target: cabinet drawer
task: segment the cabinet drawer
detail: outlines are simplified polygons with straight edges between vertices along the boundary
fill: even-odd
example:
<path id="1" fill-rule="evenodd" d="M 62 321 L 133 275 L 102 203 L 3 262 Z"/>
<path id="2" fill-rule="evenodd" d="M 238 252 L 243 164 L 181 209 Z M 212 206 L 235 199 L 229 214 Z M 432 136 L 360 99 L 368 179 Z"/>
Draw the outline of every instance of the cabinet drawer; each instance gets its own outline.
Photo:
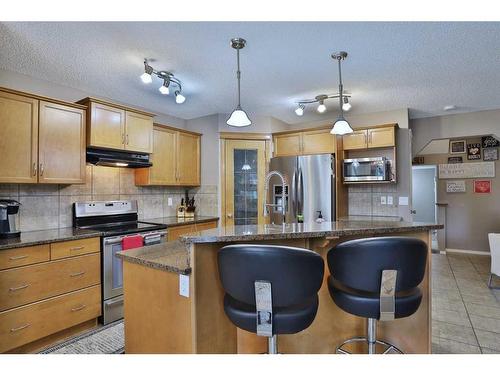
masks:
<path id="1" fill-rule="evenodd" d="M 19 306 L 90 286 L 95 285 L 100 283 L 100 253 L 72 258 L 16 268 L 8 270 L 0 271 L 0 311 Z"/>
<path id="2" fill-rule="evenodd" d="M 49 250 L 49 245 L 40 245 L 38 246 L 34 246 L 26 247 L 4 250 L 0 251 L 0 270 L 33 264 L 47 261 L 50 259 Z"/>
<path id="3" fill-rule="evenodd" d="M 54 243 L 50 244 L 50 259 L 52 260 L 76 256 L 91 253 L 100 252 L 100 240 L 99 236 L 94 238 L 83 239 L 64 242 Z"/>
<path id="4" fill-rule="evenodd" d="M 89 288 L 67 294 L 0 313 L 0 352 L 4 352 L 19 347 L 23 345 L 97 317 L 101 315 L 101 297 L 100 284 Z"/>
<path id="5" fill-rule="evenodd" d="M 196 226 L 196 231 L 201 231 L 210 229 L 217 228 L 217 222 L 215 221 L 211 221 L 213 222 L 197 223 Z"/>

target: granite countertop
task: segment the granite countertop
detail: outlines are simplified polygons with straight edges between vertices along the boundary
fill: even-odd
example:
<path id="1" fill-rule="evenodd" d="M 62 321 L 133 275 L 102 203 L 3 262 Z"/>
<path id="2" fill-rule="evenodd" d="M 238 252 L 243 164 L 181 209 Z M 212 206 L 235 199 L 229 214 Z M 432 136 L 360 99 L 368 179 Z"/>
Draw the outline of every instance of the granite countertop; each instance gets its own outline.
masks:
<path id="1" fill-rule="evenodd" d="M 149 219 L 145 219 L 139 220 L 143 222 L 153 223 L 164 224 L 168 227 L 172 227 L 190 224 L 202 223 L 205 222 L 218 221 L 219 219 L 218 217 L 206 216 L 199 216 L 197 215 L 193 218 L 178 218 L 175 216 L 164 217 Z"/>
<path id="2" fill-rule="evenodd" d="M 90 230 L 86 230 L 71 227 L 67 228 L 64 228 L 48 230 L 30 231 L 21 232 L 21 236 L 16 238 L 0 239 L 0 250 L 4 250 L 14 248 L 39 245 L 57 242 L 88 238 L 100 236 L 101 232 Z"/>
<path id="3" fill-rule="evenodd" d="M 117 256 L 125 261 L 138 264 L 157 269 L 188 275 L 191 271 L 189 256 L 189 249 L 187 245 L 177 240 L 175 241 L 169 242 L 118 252 Z"/>
<path id="4" fill-rule="evenodd" d="M 332 222 L 276 225 L 271 224 L 261 225 L 247 225 L 215 228 L 191 234 L 182 235 L 179 239 L 186 244 L 197 243 L 232 242 L 239 241 L 248 241 L 271 240 L 306 238 L 335 237 L 358 235 L 395 234 L 403 232 L 414 231 L 422 231 L 445 228 L 442 224 L 396 221 L 378 220 L 349 220 L 346 218 L 340 221 Z"/>

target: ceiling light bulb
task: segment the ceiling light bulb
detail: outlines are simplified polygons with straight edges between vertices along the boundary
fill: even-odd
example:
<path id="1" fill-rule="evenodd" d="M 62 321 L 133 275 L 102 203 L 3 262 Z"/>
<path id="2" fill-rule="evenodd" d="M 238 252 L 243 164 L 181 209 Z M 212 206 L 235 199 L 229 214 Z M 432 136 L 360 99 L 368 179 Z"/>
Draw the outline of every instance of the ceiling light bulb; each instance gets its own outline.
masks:
<path id="1" fill-rule="evenodd" d="M 148 84 L 152 82 L 152 78 L 150 73 L 149 75 L 146 71 L 145 73 L 143 73 L 140 77 L 143 83 Z"/>
<path id="2" fill-rule="evenodd" d="M 164 82 L 160 88 L 159 89 L 160 93 L 164 95 L 169 95 L 169 82 L 165 81 Z"/>
<path id="3" fill-rule="evenodd" d="M 178 91 L 175 92 L 176 103 L 181 104 L 185 102 L 186 98 Z"/>
<path id="4" fill-rule="evenodd" d="M 327 109 L 323 102 L 321 101 L 317 108 L 317 111 L 320 113 L 324 113 L 326 110 Z"/>
<path id="5" fill-rule="evenodd" d="M 295 110 L 295 112 L 297 116 L 301 116 L 303 115 L 305 106 L 303 104 L 299 104 L 299 105 Z"/>
<path id="6" fill-rule="evenodd" d="M 349 111 L 351 108 L 352 107 L 350 103 L 349 102 L 348 97 L 344 97 L 343 99 L 343 103 L 342 108 L 344 111 Z"/>

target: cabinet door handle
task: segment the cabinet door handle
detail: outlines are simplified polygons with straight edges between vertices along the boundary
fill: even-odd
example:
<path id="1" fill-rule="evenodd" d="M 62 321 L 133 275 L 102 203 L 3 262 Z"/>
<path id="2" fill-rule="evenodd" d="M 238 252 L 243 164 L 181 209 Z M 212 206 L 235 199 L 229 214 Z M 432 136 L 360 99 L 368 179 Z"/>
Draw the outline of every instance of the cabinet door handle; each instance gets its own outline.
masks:
<path id="1" fill-rule="evenodd" d="M 14 332 L 22 330 L 29 327 L 30 326 L 32 325 L 30 323 L 26 323 L 28 324 L 25 324 L 21 326 L 15 328 L 11 328 L 10 331 L 11 333 Z"/>
<path id="2" fill-rule="evenodd" d="M 30 256 L 26 255 L 23 255 L 19 256 L 14 256 L 9 258 L 9 260 L 14 261 L 28 258 Z"/>
<path id="3" fill-rule="evenodd" d="M 84 246 L 75 246 L 77 247 L 73 247 L 68 250 L 72 251 L 75 251 L 84 249 Z"/>
<path id="4" fill-rule="evenodd" d="M 80 271 L 82 272 L 78 272 L 76 273 L 70 274 L 70 277 L 75 277 L 80 276 L 85 274 L 85 271 Z"/>
<path id="5" fill-rule="evenodd" d="M 33 164 L 33 176 L 36 176 L 37 172 L 37 164 L 35 161 Z"/>
<path id="6" fill-rule="evenodd" d="M 14 292 L 20 290 L 28 288 L 30 284 L 25 284 L 17 287 L 13 287 L 9 288 L 10 293 L 11 292 Z"/>
<path id="7" fill-rule="evenodd" d="M 71 312 L 76 312 L 81 310 L 87 307 L 85 306 L 87 305 L 82 304 L 79 306 L 75 307 L 71 309 Z"/>
<path id="8" fill-rule="evenodd" d="M 125 144 L 125 133 L 122 133 L 122 137 L 121 135 L 122 140 L 122 144 Z"/>
<path id="9" fill-rule="evenodd" d="M 126 145 L 130 144 L 129 143 L 129 136 L 130 135 L 126 134 Z"/>
<path id="10" fill-rule="evenodd" d="M 40 163 L 39 169 L 40 171 L 40 176 L 43 176 L 44 171 L 44 167 L 43 163 Z"/>

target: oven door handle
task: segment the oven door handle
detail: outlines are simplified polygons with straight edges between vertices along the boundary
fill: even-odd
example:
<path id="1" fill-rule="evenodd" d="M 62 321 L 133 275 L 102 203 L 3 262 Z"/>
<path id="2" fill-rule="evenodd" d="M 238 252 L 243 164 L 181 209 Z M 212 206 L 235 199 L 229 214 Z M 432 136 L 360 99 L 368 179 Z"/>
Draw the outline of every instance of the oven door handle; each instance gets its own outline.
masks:
<path id="1" fill-rule="evenodd" d="M 104 245 L 106 245 L 120 243 L 123 241 L 121 240 L 125 237 L 121 237 L 117 238 L 113 238 L 105 239 L 104 241 Z"/>

